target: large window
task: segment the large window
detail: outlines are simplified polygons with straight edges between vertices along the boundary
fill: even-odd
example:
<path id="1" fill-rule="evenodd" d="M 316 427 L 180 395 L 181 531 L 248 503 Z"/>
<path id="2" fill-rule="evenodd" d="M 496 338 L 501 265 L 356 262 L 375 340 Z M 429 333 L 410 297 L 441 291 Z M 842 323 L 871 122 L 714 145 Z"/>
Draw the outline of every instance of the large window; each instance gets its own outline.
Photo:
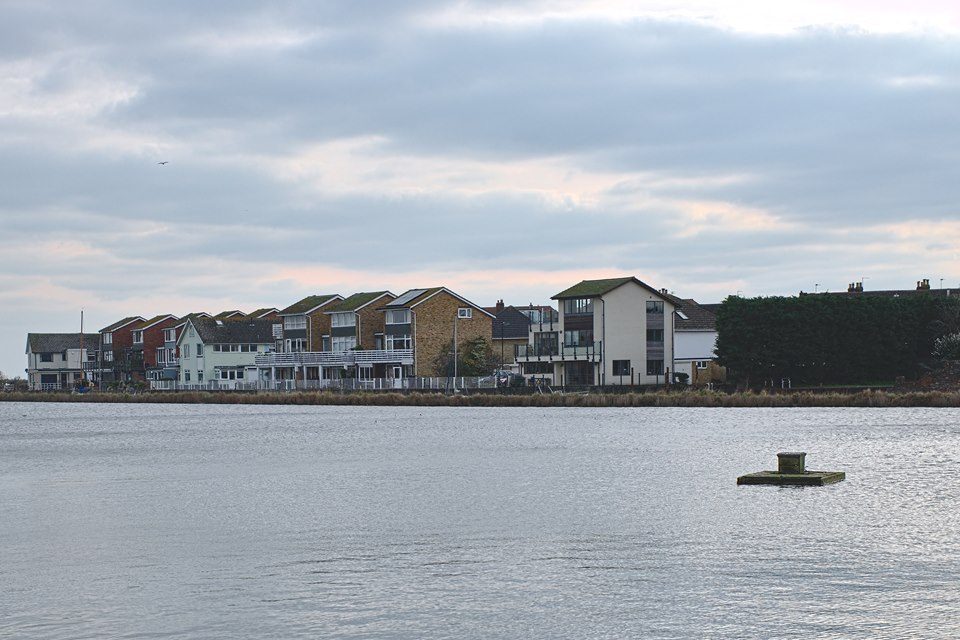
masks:
<path id="1" fill-rule="evenodd" d="M 403 336 L 386 335 L 386 350 L 407 349 L 411 349 L 411 338 L 409 335 Z"/>
<path id="2" fill-rule="evenodd" d="M 534 340 L 533 343 L 536 355 L 558 355 L 558 332 L 538 332 L 533 335 Z"/>
<path id="3" fill-rule="evenodd" d="M 593 330 L 573 330 L 564 332 L 564 347 L 584 347 L 593 345 Z"/>
<path id="4" fill-rule="evenodd" d="M 196 346 L 196 356 L 201 358 L 204 354 L 203 353 L 203 344 L 201 343 L 197 343 Z"/>
<path id="5" fill-rule="evenodd" d="M 331 327 L 350 327 L 356 325 L 356 314 L 353 312 L 340 312 L 331 314 Z"/>
<path id="6" fill-rule="evenodd" d="M 647 375 L 663 375 L 663 359 L 655 359 L 653 360 L 647 360 Z"/>
<path id="7" fill-rule="evenodd" d="M 133 344 L 143 344 L 143 330 L 132 331 Z"/>
<path id="8" fill-rule="evenodd" d="M 587 315 L 593 313 L 593 299 L 589 298 L 583 298 L 581 299 L 570 299 L 564 300 L 564 311 L 565 315 Z"/>
<path id="9" fill-rule="evenodd" d="M 343 351 L 347 351 L 353 349 L 356 345 L 356 336 L 334 336 L 332 339 L 332 351 L 336 352 Z"/>
<path id="10" fill-rule="evenodd" d="M 112 337 L 113 337 L 112 333 L 107 332 L 109 333 L 104 333 L 102 338 L 103 344 L 112 344 Z"/>
<path id="11" fill-rule="evenodd" d="M 40 362 L 52 363 L 53 361 L 53 354 L 51 353 L 41 353 L 40 356 Z"/>
<path id="12" fill-rule="evenodd" d="M 664 314 L 664 305 L 663 301 L 648 300 L 646 303 L 646 312 L 649 314 Z"/>
<path id="13" fill-rule="evenodd" d="M 156 351 L 156 361 L 158 365 L 162 365 L 167 363 L 167 349 L 163 348 L 157 348 Z"/>
<path id="14" fill-rule="evenodd" d="M 306 315 L 296 315 L 294 316 L 285 316 L 283 322 L 284 329 L 293 330 L 305 329 L 307 324 Z"/>
<path id="15" fill-rule="evenodd" d="M 410 309 L 397 309 L 395 310 L 390 310 L 386 311 L 385 324 L 410 324 Z"/>
<path id="16" fill-rule="evenodd" d="M 630 376 L 631 374 L 630 360 L 613 360 L 612 362 L 613 376 Z"/>
<path id="17" fill-rule="evenodd" d="M 170 329 L 164 329 L 164 342 L 174 342 L 176 339 L 176 331 L 175 327 Z"/>
<path id="18" fill-rule="evenodd" d="M 655 343 L 664 341 L 664 329 L 647 329 L 647 342 L 655 342 Z"/>

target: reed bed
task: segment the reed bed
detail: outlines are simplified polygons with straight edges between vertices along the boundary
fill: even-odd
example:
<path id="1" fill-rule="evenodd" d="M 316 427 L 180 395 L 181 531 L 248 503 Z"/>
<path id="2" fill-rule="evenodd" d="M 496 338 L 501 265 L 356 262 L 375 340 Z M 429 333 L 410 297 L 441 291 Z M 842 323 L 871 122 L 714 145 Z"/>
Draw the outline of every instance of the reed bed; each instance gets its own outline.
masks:
<path id="1" fill-rule="evenodd" d="M 242 393 L 238 392 L 149 392 L 133 394 L 100 392 L 84 394 L 25 392 L 0 393 L 0 401 L 43 402 L 144 403 L 203 404 L 395 406 L 520 407 L 960 407 L 960 391 L 921 391 L 899 392 L 868 390 L 851 393 L 829 392 L 825 393 L 801 392 L 772 394 L 751 392 L 726 393 L 701 390 L 683 390 L 617 394 L 587 393 L 512 395 L 488 394 L 466 394 L 366 392 L 343 393 L 324 391 Z"/>

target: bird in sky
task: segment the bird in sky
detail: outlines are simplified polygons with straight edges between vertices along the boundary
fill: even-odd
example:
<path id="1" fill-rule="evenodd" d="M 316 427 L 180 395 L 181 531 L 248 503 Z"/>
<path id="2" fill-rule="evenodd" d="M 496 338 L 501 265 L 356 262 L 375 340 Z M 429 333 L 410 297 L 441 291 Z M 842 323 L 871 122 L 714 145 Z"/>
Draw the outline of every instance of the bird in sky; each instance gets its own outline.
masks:
<path id="1" fill-rule="evenodd" d="M 164 165 L 169 163 L 169 161 L 161 161 L 156 164 L 160 165 Z"/>

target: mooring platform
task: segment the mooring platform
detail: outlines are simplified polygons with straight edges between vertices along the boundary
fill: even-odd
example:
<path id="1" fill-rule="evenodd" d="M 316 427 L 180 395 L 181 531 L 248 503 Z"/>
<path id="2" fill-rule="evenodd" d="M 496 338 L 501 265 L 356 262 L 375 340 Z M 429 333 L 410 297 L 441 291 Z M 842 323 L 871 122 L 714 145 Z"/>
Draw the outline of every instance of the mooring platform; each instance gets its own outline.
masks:
<path id="1" fill-rule="evenodd" d="M 782 452 L 777 454 L 778 458 L 778 471 L 764 471 L 748 474 L 738 477 L 737 485 L 769 485 L 792 486 L 821 486 L 836 483 L 845 479 L 845 473 L 840 471 L 806 471 L 805 466 L 805 452 Z"/>

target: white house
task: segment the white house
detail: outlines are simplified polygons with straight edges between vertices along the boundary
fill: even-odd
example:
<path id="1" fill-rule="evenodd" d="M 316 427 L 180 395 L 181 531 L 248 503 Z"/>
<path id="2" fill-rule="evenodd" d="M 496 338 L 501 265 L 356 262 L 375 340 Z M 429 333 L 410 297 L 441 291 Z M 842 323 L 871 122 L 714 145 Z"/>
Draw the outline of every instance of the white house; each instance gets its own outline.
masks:
<path id="1" fill-rule="evenodd" d="M 183 328 L 177 342 L 179 353 L 179 382 L 181 386 L 197 386 L 208 389 L 234 389 L 243 384 L 257 381 L 256 355 L 270 352 L 274 348 L 273 321 L 260 319 L 224 321 L 211 318 L 191 317 Z"/>
<path id="2" fill-rule="evenodd" d="M 674 368 L 674 301 L 663 291 L 659 291 L 634 277 L 597 280 L 586 280 L 553 296 L 558 301 L 559 315 L 556 321 L 531 322 L 528 343 L 517 348 L 517 362 L 521 364 L 524 374 L 550 377 L 553 384 L 569 386 L 616 385 L 648 385 L 664 383 Z"/>
<path id="3" fill-rule="evenodd" d="M 84 377 L 83 370 L 91 371 L 95 367 L 100 338 L 99 333 L 85 334 L 74 333 L 70 334 L 28 333 L 26 347 L 27 365 L 26 372 L 30 390 L 52 390 L 71 389 L 75 383 Z"/>
<path id="4" fill-rule="evenodd" d="M 725 378 L 725 371 L 715 363 L 716 356 L 715 352 L 717 335 L 715 314 L 692 299 L 674 298 L 675 306 L 675 371 L 679 374 L 687 374 L 687 384 L 721 381 Z"/>

